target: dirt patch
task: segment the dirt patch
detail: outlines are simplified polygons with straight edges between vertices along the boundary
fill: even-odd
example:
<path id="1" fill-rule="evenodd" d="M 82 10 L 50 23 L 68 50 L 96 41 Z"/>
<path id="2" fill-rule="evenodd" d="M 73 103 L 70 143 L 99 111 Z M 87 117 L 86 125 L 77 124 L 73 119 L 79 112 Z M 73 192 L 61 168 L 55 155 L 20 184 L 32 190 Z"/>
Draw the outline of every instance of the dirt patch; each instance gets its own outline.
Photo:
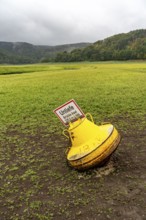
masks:
<path id="1" fill-rule="evenodd" d="M 133 121 L 129 121 L 126 128 L 121 129 L 122 140 L 117 150 L 111 158 L 109 162 L 104 167 L 91 169 L 83 172 L 79 172 L 69 167 L 66 162 L 65 152 L 68 142 L 61 134 L 53 133 L 48 133 L 46 128 L 38 128 L 30 133 L 25 131 L 19 127 L 9 127 L 1 139 L 1 144 L 0 151 L 1 159 L 0 164 L 1 168 L 0 195 L 0 215 L 2 220 L 17 219 L 43 219 L 41 220 L 50 219 L 60 220 L 68 219 L 75 220 L 73 219 L 86 220 L 90 219 L 97 220 L 109 219 L 121 220 L 125 219 L 138 220 L 146 219 L 146 171 L 146 126 L 143 122 L 143 128 L 139 127 L 139 122 Z"/>

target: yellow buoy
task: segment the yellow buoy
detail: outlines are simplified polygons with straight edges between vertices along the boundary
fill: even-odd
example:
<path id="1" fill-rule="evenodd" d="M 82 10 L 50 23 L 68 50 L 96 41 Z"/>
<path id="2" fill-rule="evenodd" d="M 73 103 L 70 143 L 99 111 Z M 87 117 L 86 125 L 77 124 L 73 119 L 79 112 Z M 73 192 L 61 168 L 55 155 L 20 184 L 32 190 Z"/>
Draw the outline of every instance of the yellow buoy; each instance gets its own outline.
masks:
<path id="1" fill-rule="evenodd" d="M 94 124 L 92 116 L 89 113 L 85 115 L 89 115 L 91 117 L 91 121 L 87 119 L 87 117 L 78 120 L 69 124 L 69 129 L 68 127 L 67 131 L 71 140 L 72 146 L 69 147 L 67 153 L 67 160 L 70 166 L 74 167 L 75 169 L 82 170 L 90 168 L 99 165 L 109 157 L 116 149 L 117 148 L 120 141 L 120 136 L 118 132 L 113 125 L 108 123 L 98 126 Z M 63 131 L 64 135 L 66 136 L 65 132 L 66 130 Z"/>

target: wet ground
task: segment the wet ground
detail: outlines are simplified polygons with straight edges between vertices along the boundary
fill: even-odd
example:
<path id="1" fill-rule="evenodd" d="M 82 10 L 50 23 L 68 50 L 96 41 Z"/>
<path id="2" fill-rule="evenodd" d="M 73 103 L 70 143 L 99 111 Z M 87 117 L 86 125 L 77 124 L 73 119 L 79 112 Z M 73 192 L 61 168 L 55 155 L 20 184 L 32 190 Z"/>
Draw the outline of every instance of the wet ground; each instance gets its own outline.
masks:
<path id="1" fill-rule="evenodd" d="M 119 131 L 122 137 L 121 142 L 117 150 L 112 156 L 109 162 L 104 167 L 91 169 L 83 172 L 79 172 L 69 167 L 66 162 L 65 150 L 68 145 L 68 141 L 61 135 L 55 132 L 49 134 L 45 128 L 36 128 L 33 133 L 24 132 L 21 126 L 9 127 L 1 140 L 0 156 L 1 154 L 0 164 L 1 168 L 0 185 L 0 220 L 8 220 L 12 219 L 19 220 L 39 219 L 44 220 L 49 219 L 62 220 L 66 219 L 91 220 L 102 220 L 106 219 L 119 220 L 146 220 L 146 126 L 144 120 L 141 127 L 139 121 L 126 121 L 127 127 Z"/>

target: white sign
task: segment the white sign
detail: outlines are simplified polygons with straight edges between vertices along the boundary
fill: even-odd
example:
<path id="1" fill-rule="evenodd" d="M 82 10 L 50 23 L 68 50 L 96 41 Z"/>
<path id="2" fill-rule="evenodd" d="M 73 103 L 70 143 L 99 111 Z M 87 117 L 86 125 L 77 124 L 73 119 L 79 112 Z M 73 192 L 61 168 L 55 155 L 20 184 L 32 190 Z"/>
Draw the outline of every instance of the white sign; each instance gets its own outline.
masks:
<path id="1" fill-rule="evenodd" d="M 73 99 L 69 101 L 57 108 L 53 111 L 58 117 L 65 126 L 69 125 L 70 122 L 74 122 L 75 121 L 79 118 L 84 118 L 85 116 L 84 114 L 75 101 Z"/>

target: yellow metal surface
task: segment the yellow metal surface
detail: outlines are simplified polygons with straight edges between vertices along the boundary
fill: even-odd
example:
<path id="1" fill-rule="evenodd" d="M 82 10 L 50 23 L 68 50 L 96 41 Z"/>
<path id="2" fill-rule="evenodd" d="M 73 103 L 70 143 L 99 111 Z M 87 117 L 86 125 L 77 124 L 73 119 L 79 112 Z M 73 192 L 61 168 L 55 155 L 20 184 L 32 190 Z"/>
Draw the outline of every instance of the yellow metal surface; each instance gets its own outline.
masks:
<path id="1" fill-rule="evenodd" d="M 82 119 L 79 119 L 75 122 L 70 124 L 68 131 L 72 144 L 67 154 L 67 159 L 70 165 L 75 168 L 78 169 L 86 169 L 90 167 L 92 167 L 98 164 L 99 164 L 111 155 L 113 151 L 117 148 L 118 145 L 120 140 L 120 136 L 117 131 L 112 124 L 106 124 L 99 126 L 95 125 L 94 123 L 90 121 L 86 118 Z"/>

